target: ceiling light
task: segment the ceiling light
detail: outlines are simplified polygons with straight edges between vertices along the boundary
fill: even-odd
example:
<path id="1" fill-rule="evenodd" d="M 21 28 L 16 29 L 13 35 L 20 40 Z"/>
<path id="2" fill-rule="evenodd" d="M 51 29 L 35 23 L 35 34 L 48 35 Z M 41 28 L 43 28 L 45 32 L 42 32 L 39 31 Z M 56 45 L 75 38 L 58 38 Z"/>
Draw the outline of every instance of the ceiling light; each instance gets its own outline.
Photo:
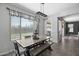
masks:
<path id="1" fill-rule="evenodd" d="M 41 8 L 40 6 L 40 12 L 39 10 L 36 14 L 40 15 L 44 17 L 48 17 L 46 16 L 48 15 L 44 14 L 44 3 L 42 3 L 40 4 Z"/>

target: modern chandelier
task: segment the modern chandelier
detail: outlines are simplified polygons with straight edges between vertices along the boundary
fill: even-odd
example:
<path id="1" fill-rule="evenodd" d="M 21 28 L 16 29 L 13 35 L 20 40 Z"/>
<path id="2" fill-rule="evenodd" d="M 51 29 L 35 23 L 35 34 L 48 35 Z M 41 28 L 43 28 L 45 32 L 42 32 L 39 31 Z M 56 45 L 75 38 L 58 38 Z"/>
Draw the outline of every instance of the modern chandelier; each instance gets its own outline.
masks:
<path id="1" fill-rule="evenodd" d="M 40 15 L 44 17 L 48 17 L 46 16 L 48 15 L 44 14 L 44 4 L 46 3 L 41 3 L 40 6 L 40 12 L 39 10 L 36 14 Z"/>

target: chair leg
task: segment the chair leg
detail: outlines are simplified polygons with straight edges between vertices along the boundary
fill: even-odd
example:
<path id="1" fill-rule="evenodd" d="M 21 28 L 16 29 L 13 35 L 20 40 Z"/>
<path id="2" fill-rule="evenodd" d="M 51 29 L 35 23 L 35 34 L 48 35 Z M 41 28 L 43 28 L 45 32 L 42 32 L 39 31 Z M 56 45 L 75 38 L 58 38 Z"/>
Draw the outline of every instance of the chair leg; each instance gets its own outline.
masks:
<path id="1" fill-rule="evenodd" d="M 30 49 L 26 48 L 25 54 L 27 54 L 27 56 L 31 56 L 30 51 Z"/>
<path id="2" fill-rule="evenodd" d="M 26 50 L 24 53 L 24 56 L 27 56 Z"/>

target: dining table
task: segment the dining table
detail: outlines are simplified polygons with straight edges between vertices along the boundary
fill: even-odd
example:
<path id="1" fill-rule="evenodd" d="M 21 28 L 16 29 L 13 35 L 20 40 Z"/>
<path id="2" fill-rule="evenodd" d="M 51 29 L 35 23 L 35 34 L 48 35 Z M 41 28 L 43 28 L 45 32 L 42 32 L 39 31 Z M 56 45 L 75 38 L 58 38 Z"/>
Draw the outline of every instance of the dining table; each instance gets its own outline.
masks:
<path id="1" fill-rule="evenodd" d="M 15 41 L 23 48 L 25 48 L 26 55 L 30 56 L 31 55 L 30 50 L 32 48 L 33 48 L 38 45 L 42 43 L 44 43 L 44 41 L 48 40 L 45 38 L 34 39 L 30 37 L 31 38 L 21 39 Z"/>

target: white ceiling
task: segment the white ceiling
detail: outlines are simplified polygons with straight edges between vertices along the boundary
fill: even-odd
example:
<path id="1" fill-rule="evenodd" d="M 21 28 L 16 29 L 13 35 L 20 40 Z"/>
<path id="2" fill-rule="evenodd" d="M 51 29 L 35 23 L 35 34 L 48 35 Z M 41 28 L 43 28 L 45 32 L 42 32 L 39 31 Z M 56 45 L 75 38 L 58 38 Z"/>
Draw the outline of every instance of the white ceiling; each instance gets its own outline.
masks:
<path id="1" fill-rule="evenodd" d="M 69 9 L 77 6 L 78 8 L 79 4 L 77 3 L 45 3 L 44 8 L 44 13 L 48 15 L 49 16 L 55 14 L 53 13 L 62 12 L 64 10 L 68 10 L 69 7 Z M 36 12 L 40 11 L 40 3 L 19 3 L 19 5 L 23 5 L 22 6 L 30 9 Z M 78 15 L 74 15 L 66 18 L 64 20 L 68 22 L 70 22 L 79 21 L 79 13 Z"/>
<path id="2" fill-rule="evenodd" d="M 52 15 L 53 14 L 61 11 L 66 9 L 67 8 L 74 6 L 78 5 L 76 4 L 78 3 L 45 3 L 44 8 L 44 13 L 48 15 Z M 19 3 L 19 4 L 32 10 L 36 12 L 39 11 L 40 11 L 40 3 Z"/>
<path id="3" fill-rule="evenodd" d="M 75 14 L 77 15 L 68 16 L 70 17 L 66 17 L 63 19 L 67 22 L 70 22 L 79 21 L 79 14 Z"/>

